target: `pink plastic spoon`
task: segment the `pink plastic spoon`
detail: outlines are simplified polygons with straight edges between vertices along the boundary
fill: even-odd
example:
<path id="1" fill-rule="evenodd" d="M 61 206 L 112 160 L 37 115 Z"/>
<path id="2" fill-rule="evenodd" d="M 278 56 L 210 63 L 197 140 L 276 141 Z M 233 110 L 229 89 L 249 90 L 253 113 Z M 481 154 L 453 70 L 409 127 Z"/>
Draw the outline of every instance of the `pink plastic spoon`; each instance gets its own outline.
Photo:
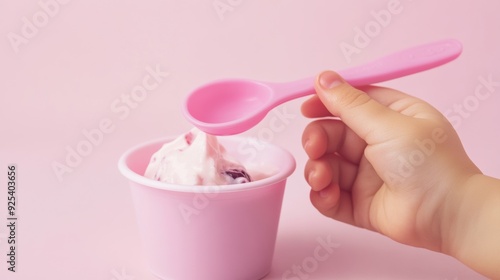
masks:
<path id="1" fill-rule="evenodd" d="M 189 94 L 184 103 L 183 112 L 186 118 L 195 126 L 209 134 L 220 135 L 228 135 L 240 133 L 251 128 L 261 121 L 272 108 L 287 101 L 314 93 L 314 77 L 286 83 L 275 83 L 238 79 L 230 79 L 217 81 L 201 86 Z M 461 54 L 462 44 L 456 40 L 449 39 L 415 47 L 398 52 L 360 66 L 339 71 L 337 72 L 349 83 L 354 86 L 361 86 L 390 80 L 430 69 L 441 65 L 453 60 Z"/>

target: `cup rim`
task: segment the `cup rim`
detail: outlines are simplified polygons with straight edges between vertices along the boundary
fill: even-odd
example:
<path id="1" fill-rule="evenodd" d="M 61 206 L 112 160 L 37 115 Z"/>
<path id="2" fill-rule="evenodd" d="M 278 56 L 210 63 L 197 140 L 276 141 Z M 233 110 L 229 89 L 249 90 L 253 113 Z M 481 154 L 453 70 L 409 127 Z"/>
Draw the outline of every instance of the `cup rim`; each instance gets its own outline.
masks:
<path id="1" fill-rule="evenodd" d="M 118 161 L 118 168 L 121 174 L 132 182 L 145 186 L 163 190 L 192 193 L 219 193 L 245 191 L 269 186 L 286 179 L 293 173 L 296 167 L 296 163 L 295 159 L 290 152 L 283 148 L 267 142 L 261 142 L 265 146 L 279 151 L 284 158 L 283 164 L 280 164 L 278 172 L 268 177 L 255 181 L 242 184 L 224 185 L 180 185 L 157 181 L 143 176 L 131 170 L 126 163 L 128 158 L 136 151 L 151 145 L 165 143 L 176 138 L 174 137 L 162 137 L 140 143 L 126 150 L 120 157 Z M 228 141 L 242 141 L 252 137 L 230 136 L 232 138 L 224 138 Z"/>

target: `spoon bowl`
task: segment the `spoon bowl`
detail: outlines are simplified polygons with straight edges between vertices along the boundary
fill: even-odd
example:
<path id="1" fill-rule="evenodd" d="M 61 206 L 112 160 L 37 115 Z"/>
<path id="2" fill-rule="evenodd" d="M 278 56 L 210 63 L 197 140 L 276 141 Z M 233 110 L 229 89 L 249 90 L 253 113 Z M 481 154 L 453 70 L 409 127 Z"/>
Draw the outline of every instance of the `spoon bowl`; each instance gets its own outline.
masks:
<path id="1" fill-rule="evenodd" d="M 240 79 L 229 79 L 216 81 L 199 87 L 189 94 L 185 100 L 183 110 L 184 116 L 195 126 L 207 133 L 215 135 L 228 135 L 240 133 L 251 128 L 261 121 L 271 109 L 287 101 L 314 93 L 314 76 L 300 80 L 284 83 L 274 83 Z M 359 86 L 386 81 L 427 70 L 444 64 L 455 59 L 461 54 L 462 46 L 458 41 L 450 39 L 423 45 L 400 51 L 360 66 L 338 71 L 341 76 L 353 86 Z"/>
<path id="2" fill-rule="evenodd" d="M 186 110 L 190 112 L 191 120 L 196 126 L 222 123 L 229 127 L 233 123 L 239 123 L 240 121 L 259 122 L 264 118 L 267 113 L 266 106 L 273 99 L 273 89 L 267 84 L 249 80 L 237 79 L 229 79 L 214 82 L 200 87 L 192 92 L 188 97 L 186 104 Z"/>

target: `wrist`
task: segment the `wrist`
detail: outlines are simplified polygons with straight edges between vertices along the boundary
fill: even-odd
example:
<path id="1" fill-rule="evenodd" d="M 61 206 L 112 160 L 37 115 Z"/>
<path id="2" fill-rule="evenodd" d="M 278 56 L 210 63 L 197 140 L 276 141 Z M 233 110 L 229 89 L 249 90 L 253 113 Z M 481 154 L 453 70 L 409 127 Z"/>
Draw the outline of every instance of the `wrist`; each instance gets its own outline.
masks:
<path id="1" fill-rule="evenodd" d="M 496 179 L 480 174 L 475 174 L 468 177 L 463 183 L 451 191 L 445 203 L 442 225 L 442 252 L 451 256 L 457 259 L 473 269 L 489 277 L 494 278 L 500 277 L 497 267 L 499 261 L 500 245 L 500 225 L 499 221 L 500 213 L 500 181 Z"/>
<path id="2" fill-rule="evenodd" d="M 464 229 L 469 227 L 471 223 L 470 216 L 472 209 L 468 209 L 469 207 L 473 183 L 478 176 L 485 176 L 481 174 L 473 174 L 461 180 L 454 185 L 449 190 L 442 207 L 441 224 L 441 247 L 440 251 L 445 254 L 456 257 L 461 250 L 463 243 L 466 238 L 466 233 Z"/>

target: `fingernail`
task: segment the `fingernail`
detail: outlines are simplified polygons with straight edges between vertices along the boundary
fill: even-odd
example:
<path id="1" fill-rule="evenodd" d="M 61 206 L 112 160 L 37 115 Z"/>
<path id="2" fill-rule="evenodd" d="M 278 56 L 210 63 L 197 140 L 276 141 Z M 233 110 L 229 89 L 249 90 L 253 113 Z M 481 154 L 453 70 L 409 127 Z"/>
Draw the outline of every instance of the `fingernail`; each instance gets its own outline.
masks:
<path id="1" fill-rule="evenodd" d="M 305 142 L 304 146 L 304 150 L 307 152 L 309 147 L 311 143 L 310 144 L 310 139 L 307 139 Z"/>
<path id="2" fill-rule="evenodd" d="M 318 79 L 319 81 L 320 86 L 325 89 L 331 89 L 341 84 L 342 84 L 342 80 L 340 76 L 337 74 L 331 71 L 326 71 L 322 73 L 321 73 Z"/>
<path id="3" fill-rule="evenodd" d="M 309 172 L 308 178 L 308 182 L 311 183 L 312 180 L 315 175 L 316 172 L 317 171 L 313 170 Z"/>

